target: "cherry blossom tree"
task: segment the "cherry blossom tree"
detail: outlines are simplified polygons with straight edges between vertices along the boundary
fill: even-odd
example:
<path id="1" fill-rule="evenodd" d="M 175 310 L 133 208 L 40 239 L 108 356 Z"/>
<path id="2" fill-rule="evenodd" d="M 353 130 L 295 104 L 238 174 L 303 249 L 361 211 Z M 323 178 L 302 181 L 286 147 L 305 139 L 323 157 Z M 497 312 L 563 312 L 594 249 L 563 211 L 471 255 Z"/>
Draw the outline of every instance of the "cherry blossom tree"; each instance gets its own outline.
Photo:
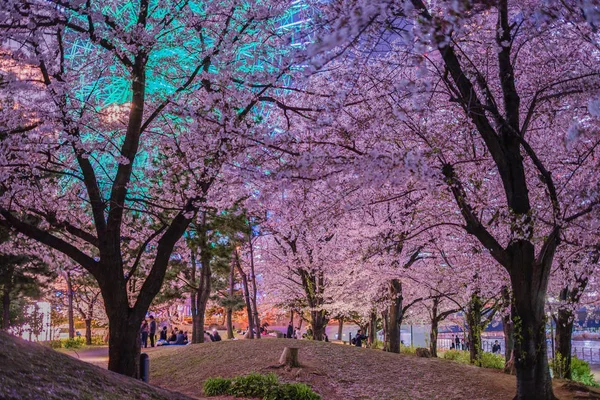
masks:
<path id="1" fill-rule="evenodd" d="M 250 8 L 244 1 L 206 2 L 150 1 L 31 1 L 4 1 L 0 7 L 0 31 L 2 46 L 2 62 L 7 68 L 4 91 L 19 107 L 2 108 L 1 119 L 5 138 L 1 150 L 2 224 L 67 255 L 93 275 L 101 290 L 109 321 L 109 370 L 132 376 L 139 374 L 139 325 L 154 296 L 159 292 L 174 247 L 200 209 L 208 203 L 229 202 L 212 190 L 220 184 L 221 171 L 235 161 L 247 144 L 254 144 L 269 128 L 254 129 L 262 122 L 255 108 L 261 101 L 276 105 L 276 95 L 270 91 L 288 71 L 286 57 L 289 32 L 278 29 L 277 20 L 289 11 L 287 4 L 265 2 Z M 145 279 L 140 280 L 136 296 L 132 299 L 127 289 L 141 264 L 147 266 Z"/>

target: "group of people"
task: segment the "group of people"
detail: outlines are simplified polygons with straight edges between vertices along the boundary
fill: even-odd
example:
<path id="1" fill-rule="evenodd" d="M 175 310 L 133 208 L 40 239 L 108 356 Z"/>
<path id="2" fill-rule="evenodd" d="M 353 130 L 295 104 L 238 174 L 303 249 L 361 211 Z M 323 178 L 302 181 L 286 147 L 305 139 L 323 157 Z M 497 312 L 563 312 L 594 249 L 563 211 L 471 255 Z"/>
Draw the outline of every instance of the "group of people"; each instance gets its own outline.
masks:
<path id="1" fill-rule="evenodd" d="M 469 350 L 469 344 L 468 340 L 463 340 L 462 342 L 458 335 L 454 335 L 451 344 L 450 349 L 463 350 Z"/>
<path id="2" fill-rule="evenodd" d="M 313 337 L 313 333 L 311 328 L 308 328 L 305 334 L 301 334 L 300 329 L 300 327 L 293 328 L 293 323 L 294 322 L 290 321 L 285 334 L 284 335 L 285 338 L 292 338 L 296 339 L 303 338 L 308 338 L 312 339 Z M 327 335 L 324 331 L 323 334 L 323 339 L 325 342 L 329 342 L 329 340 Z"/>
<path id="3" fill-rule="evenodd" d="M 149 317 L 150 323 L 145 318 L 142 324 L 140 329 L 141 337 L 141 343 L 144 348 L 148 348 L 148 339 L 150 339 L 151 348 L 155 346 L 156 332 L 157 328 L 157 324 L 155 320 L 154 316 L 150 315 Z"/>
<path id="4" fill-rule="evenodd" d="M 176 327 L 172 330 L 169 336 L 167 325 L 163 326 L 160 332 L 158 341 L 156 341 L 157 324 L 154 316 L 150 315 L 148 320 L 144 319 L 140 328 L 141 344 L 144 348 L 148 348 L 148 339 L 150 339 L 150 347 L 170 345 L 185 345 L 189 343 L 188 332 L 181 330 Z M 216 329 L 213 329 L 212 334 L 204 330 L 204 342 L 213 342 L 222 341 L 221 337 Z"/>

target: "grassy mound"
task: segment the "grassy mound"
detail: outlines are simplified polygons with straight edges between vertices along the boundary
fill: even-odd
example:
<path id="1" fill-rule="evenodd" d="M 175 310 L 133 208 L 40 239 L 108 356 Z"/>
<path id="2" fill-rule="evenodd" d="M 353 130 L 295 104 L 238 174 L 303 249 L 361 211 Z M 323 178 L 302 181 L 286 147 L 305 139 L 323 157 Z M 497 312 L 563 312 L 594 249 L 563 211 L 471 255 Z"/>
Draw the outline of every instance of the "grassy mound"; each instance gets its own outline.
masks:
<path id="1" fill-rule="evenodd" d="M 154 400 L 186 400 L 190 397 L 148 385 L 142 382 L 113 373 L 96 366 L 83 362 L 40 345 L 28 342 L 0 332 L 0 399 L 11 400 L 87 400 L 113 400 L 137 399 Z"/>
<path id="2" fill-rule="evenodd" d="M 194 397 L 206 396 L 202 388 L 207 379 L 217 377 L 232 378 L 253 373 L 267 374 L 272 372 L 278 375 L 282 381 L 306 383 L 325 400 L 350 400 L 354 399 L 399 400 L 435 399 L 442 400 L 512 400 L 516 391 L 516 378 L 497 370 L 460 364 L 449 360 L 420 358 L 407 354 L 397 354 L 346 345 L 302 340 L 276 339 L 224 341 L 173 348 L 165 347 L 149 353 L 151 360 L 151 382 L 156 385 L 178 391 Z M 600 391 L 564 381 L 554 381 L 555 393 L 559 399 L 600 399 Z M 277 367 L 279 357 L 286 346 L 299 347 L 299 358 L 302 368 L 288 369 Z"/>
<path id="3" fill-rule="evenodd" d="M 250 340 L 227 341 L 187 346 L 179 348 L 164 348 L 151 353 L 151 383 L 194 396 L 204 396 L 202 389 L 203 382 L 212 377 L 230 378 L 251 373 L 266 373 L 273 372 L 279 375 L 283 381 L 306 383 L 325 400 L 372 399 L 401 400 L 431 399 L 476 400 L 513 399 L 515 392 L 515 379 L 498 371 L 459 364 L 440 359 L 425 359 L 410 355 L 388 353 L 381 351 L 329 343 L 286 339 L 263 339 L 254 341 Z M 299 347 L 299 358 L 302 368 L 289 370 L 275 367 L 285 345 Z"/>

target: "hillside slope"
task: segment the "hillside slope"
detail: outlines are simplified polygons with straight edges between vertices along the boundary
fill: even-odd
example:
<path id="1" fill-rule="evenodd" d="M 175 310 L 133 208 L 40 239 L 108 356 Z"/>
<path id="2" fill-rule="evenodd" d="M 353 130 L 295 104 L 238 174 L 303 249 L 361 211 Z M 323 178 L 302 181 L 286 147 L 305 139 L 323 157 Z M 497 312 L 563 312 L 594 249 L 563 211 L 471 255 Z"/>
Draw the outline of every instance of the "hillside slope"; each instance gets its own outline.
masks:
<path id="1" fill-rule="evenodd" d="M 140 381 L 125 377 L 57 352 L 49 348 L 19 339 L 0 331 L 0 399 L 9 400 L 106 400 L 190 400 L 187 396 L 151 386 Z"/>
<path id="2" fill-rule="evenodd" d="M 514 397 L 516 386 L 515 376 L 504 375 L 501 371 L 475 367 L 440 359 L 426 359 L 412 356 L 322 342 L 281 339 L 227 341 L 158 349 L 150 353 L 151 363 L 151 383 L 197 397 L 202 396 L 202 384 L 207 377 L 228 377 L 244 375 L 254 371 L 262 373 L 275 372 L 287 381 L 306 382 L 326 400 L 376 399 L 381 400 L 415 400 L 419 399 L 472 400 L 508 400 Z M 285 345 L 299 347 L 299 358 L 303 368 L 288 371 L 275 367 Z M 582 393 L 577 385 L 567 385 L 563 382 L 555 382 L 555 392 L 560 399 L 600 399 L 600 393 Z"/>

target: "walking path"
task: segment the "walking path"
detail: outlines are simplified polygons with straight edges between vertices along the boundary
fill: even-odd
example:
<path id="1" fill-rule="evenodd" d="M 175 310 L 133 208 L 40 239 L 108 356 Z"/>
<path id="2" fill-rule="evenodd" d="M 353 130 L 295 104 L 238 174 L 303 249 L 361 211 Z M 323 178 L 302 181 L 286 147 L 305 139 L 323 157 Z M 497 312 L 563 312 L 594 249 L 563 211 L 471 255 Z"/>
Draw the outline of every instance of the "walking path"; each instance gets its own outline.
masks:
<path id="1" fill-rule="evenodd" d="M 103 368 L 108 368 L 108 346 L 91 346 L 78 349 L 61 349 L 60 352 L 68 355 L 78 359 L 82 361 L 90 363 L 99 366 Z M 150 353 L 158 349 L 159 347 L 153 348 L 149 347 L 147 348 L 142 348 L 142 352 Z"/>

